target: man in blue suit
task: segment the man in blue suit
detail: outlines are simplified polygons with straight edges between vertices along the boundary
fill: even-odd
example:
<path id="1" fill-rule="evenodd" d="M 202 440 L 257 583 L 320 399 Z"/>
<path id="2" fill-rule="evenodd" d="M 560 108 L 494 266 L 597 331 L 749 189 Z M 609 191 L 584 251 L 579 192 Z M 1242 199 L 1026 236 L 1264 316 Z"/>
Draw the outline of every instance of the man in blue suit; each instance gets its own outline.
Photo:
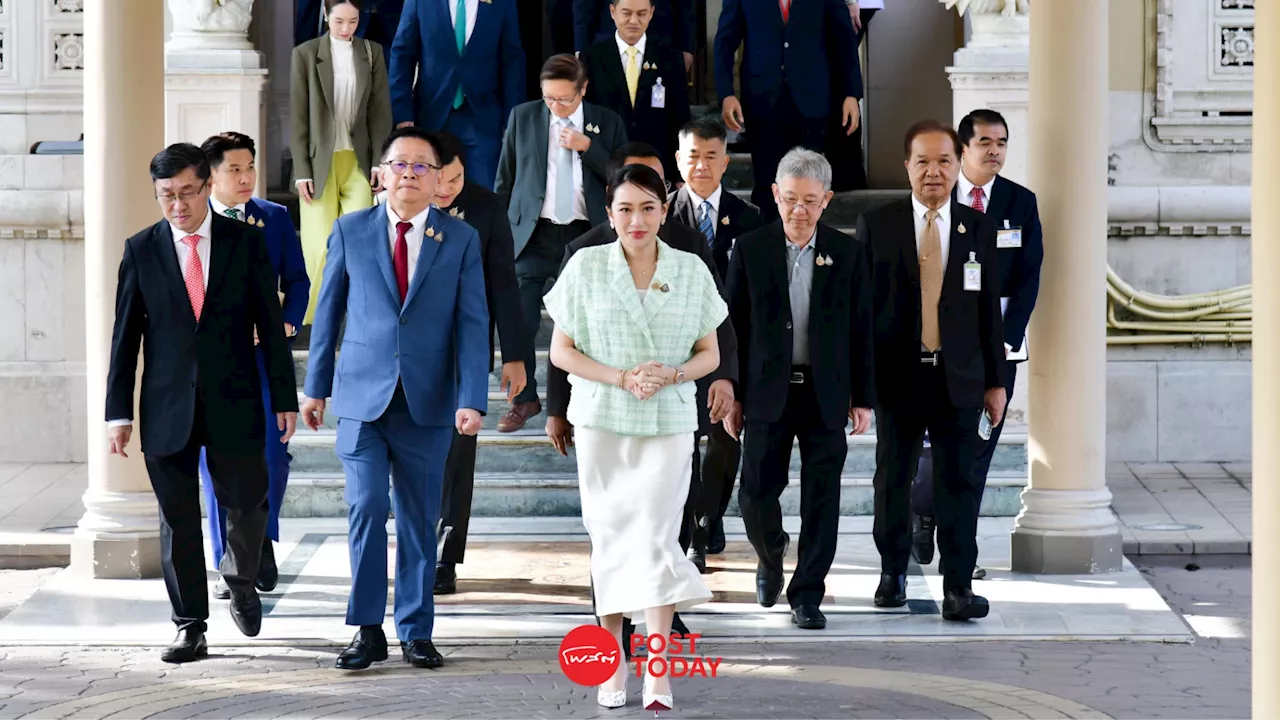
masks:
<path id="1" fill-rule="evenodd" d="M 515 0 L 411 0 L 406 5 L 392 49 L 389 76 L 393 115 L 398 128 L 412 124 L 429 131 L 448 130 L 462 141 L 468 161 L 468 178 L 492 191 L 496 175 L 504 125 L 513 108 L 525 100 L 525 55 L 522 48 Z"/>
<path id="2" fill-rule="evenodd" d="M 282 309 L 285 337 L 291 340 L 300 326 L 308 303 L 310 285 L 298 236 L 286 207 L 252 196 L 257 180 L 255 143 L 251 137 L 237 132 L 227 132 L 208 138 L 201 147 L 212 169 L 211 207 L 214 212 L 260 228 L 265 234 L 267 251 L 272 267 L 272 276 L 283 294 Z M 256 584 L 260 591 L 269 592 L 277 586 L 278 572 L 272 542 L 279 541 L 279 513 L 287 486 L 290 460 L 287 444 L 280 443 L 282 433 L 274 419 L 263 355 L 260 347 L 257 353 L 257 363 L 263 389 L 263 403 L 267 417 L 265 454 L 269 483 L 266 503 L 269 517 Z M 209 533 L 215 567 L 221 567 L 226 538 L 226 512 L 218 502 L 204 449 L 200 456 L 200 473 L 206 499 Z M 230 599 L 230 589 L 220 577 L 212 594 L 219 599 Z"/>
<path id="3" fill-rule="evenodd" d="M 694 0 L 653 0 L 652 15 L 647 31 L 651 37 L 662 38 L 681 51 L 686 73 L 690 72 L 696 48 L 696 24 L 694 10 Z M 611 39 L 618 29 L 610 11 L 611 0 L 573 0 L 575 50 L 580 54 L 595 44 Z"/>
<path id="4" fill-rule="evenodd" d="M 399 23 L 404 0 L 361 0 L 360 7 L 361 20 L 355 35 L 383 45 L 384 56 L 388 55 Z M 325 22 L 323 10 L 324 0 L 295 0 L 295 24 L 294 28 L 295 46 L 320 36 L 325 32 Z"/>
<path id="5" fill-rule="evenodd" d="M 843 90 L 841 114 L 846 133 L 852 133 L 859 125 L 858 99 L 863 93 L 851 16 L 844 0 L 724 0 L 714 46 L 715 76 L 723 120 L 730 129 L 741 132 L 746 124 L 751 146 L 754 177 L 752 200 L 769 222 L 779 216 L 771 190 L 779 160 L 793 147 L 802 146 L 820 152 L 825 148 L 826 127 L 833 103 L 832 84 Z M 743 48 L 741 70 L 742 100 L 737 97 L 734 87 L 735 54 Z"/>
<path id="6" fill-rule="evenodd" d="M 346 621 L 361 628 L 336 661 L 338 669 L 362 669 L 387 657 L 387 641 L 382 629 L 387 597 L 387 519 L 391 506 L 388 490 L 394 490 L 396 531 L 395 621 L 404 660 L 415 667 L 438 668 L 444 661 L 432 643 L 436 539 L 445 464 L 455 429 L 464 436 L 477 435 L 487 405 L 490 352 L 489 322 L 479 236 L 468 223 L 431 207 L 440 169 L 438 140 L 419 128 L 393 130 L 382 149 L 379 180 L 388 191 L 387 203 L 340 217 L 328 242 L 328 257 L 315 315 L 302 416 L 313 431 L 321 425 L 327 397 L 332 395 L 338 420 L 336 450 L 346 474 L 352 584 Z M 344 318 L 341 361 L 335 375 L 335 352 Z"/>

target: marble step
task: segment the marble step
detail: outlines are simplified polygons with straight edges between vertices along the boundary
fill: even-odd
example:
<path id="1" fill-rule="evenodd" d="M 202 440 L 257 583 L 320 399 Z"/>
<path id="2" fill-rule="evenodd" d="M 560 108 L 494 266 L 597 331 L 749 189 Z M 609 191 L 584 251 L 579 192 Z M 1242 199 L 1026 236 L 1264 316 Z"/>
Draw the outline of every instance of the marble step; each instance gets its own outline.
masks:
<path id="1" fill-rule="evenodd" d="M 476 473 L 471 515 L 477 517 L 581 517 L 581 507 L 576 475 L 571 472 L 516 475 L 482 472 Z M 341 473 L 313 473 L 293 472 L 280 515 L 290 518 L 346 517 L 348 507 L 344 498 L 345 481 Z M 986 516 L 1009 517 L 1017 514 L 1021 506 L 1019 495 L 1025 485 L 1025 473 L 992 471 L 982 505 L 982 514 Z M 848 516 L 869 516 L 874 510 L 872 476 L 868 474 L 842 476 L 841 481 L 840 514 Z M 783 515 L 798 515 L 800 498 L 799 474 L 793 470 L 790 482 L 780 498 Z M 739 516 L 736 491 L 730 502 L 727 515 Z"/>
<path id="2" fill-rule="evenodd" d="M 303 387 L 308 367 L 309 353 L 305 350 L 293 350 L 295 380 L 300 391 Z M 549 350 L 544 349 L 535 350 L 537 357 L 536 361 L 537 365 L 535 376 L 540 392 L 546 388 L 547 367 Z M 494 370 L 489 376 L 489 388 L 491 392 L 498 392 L 501 378 L 500 371 L 501 356 L 499 352 L 495 352 L 494 361 Z"/>
<path id="3" fill-rule="evenodd" d="M 488 429 L 482 430 L 478 438 L 477 472 L 524 475 L 531 473 L 552 473 L 573 474 L 576 470 L 576 461 L 572 448 L 568 457 L 562 457 L 551 445 L 544 433 L 545 413 L 534 417 L 524 429 L 514 433 L 504 434 Z M 340 473 L 341 465 L 334 453 L 335 430 L 312 431 L 303 428 L 293 439 L 290 445 L 294 472 Z M 992 462 L 992 472 L 1027 475 L 1026 433 L 1011 430 L 1002 435 Z M 843 475 L 871 475 L 875 470 L 875 434 L 870 433 L 860 436 L 848 436 L 848 453 L 843 469 Z M 790 463 L 792 471 L 800 471 L 800 457 L 797 447 L 792 452 Z"/>

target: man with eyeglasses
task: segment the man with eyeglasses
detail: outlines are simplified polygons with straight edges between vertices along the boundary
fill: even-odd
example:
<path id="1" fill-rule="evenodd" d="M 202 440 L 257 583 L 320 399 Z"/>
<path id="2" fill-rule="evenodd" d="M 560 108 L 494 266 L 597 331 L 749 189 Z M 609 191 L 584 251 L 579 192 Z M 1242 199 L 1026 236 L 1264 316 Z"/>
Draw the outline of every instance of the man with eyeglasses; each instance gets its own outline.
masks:
<path id="1" fill-rule="evenodd" d="M 259 634 L 263 608 L 255 586 L 267 525 L 268 474 L 264 458 L 267 433 L 257 352 L 263 357 L 268 392 L 280 443 L 287 443 L 294 432 L 298 408 L 292 360 L 286 340 L 276 281 L 262 230 L 212 212 L 209 203 L 211 165 L 199 147 L 184 143 L 170 146 L 152 158 L 150 173 L 164 219 L 128 240 L 120 266 L 106 395 L 109 453 L 124 456 L 132 436 L 135 381 L 139 351 L 143 351 L 141 447 L 160 512 L 161 563 L 178 635 L 160 655 L 165 662 L 189 662 L 208 655 L 205 635 L 209 610 L 201 522 L 199 465 L 202 447 L 206 450 L 213 487 L 227 516 L 226 551 L 219 568 L 230 593 L 230 615 L 240 631 L 250 638 Z"/>
<path id="2" fill-rule="evenodd" d="M 851 420 L 853 435 L 867 432 L 874 404 L 871 285 L 864 244 L 819 222 L 832 197 L 830 164 L 818 153 L 797 147 L 781 158 L 772 189 L 780 220 L 738 238 L 729 265 L 728 289 L 730 313 L 738 339 L 740 378 L 738 400 L 726 420 L 726 430 L 736 439 L 745 427 L 739 504 L 748 537 L 757 554 L 756 590 L 758 604 L 771 608 L 783 590 L 783 565 L 791 537 L 783 530 L 780 497 L 789 482 L 793 445 L 799 441 L 801 527 L 796 568 L 787 591 L 792 623 L 803 629 L 825 629 L 826 619 L 819 607 L 825 594 L 825 578 L 835 557 L 840 515 L 840 481 L 847 452 L 846 427 Z"/>
<path id="3" fill-rule="evenodd" d="M 512 112 L 503 142 L 495 190 L 507 203 L 507 215 L 512 227 L 517 274 L 527 337 L 525 362 L 528 384 L 498 423 L 499 432 L 508 433 L 520 430 L 542 410 L 537 388 L 535 343 L 541 323 L 542 297 L 557 276 L 568 244 L 594 226 L 606 221 L 605 194 L 609 156 L 627 141 L 623 121 L 614 111 L 582 101 L 588 81 L 583 64 L 571 54 L 554 55 L 543 66 L 541 74 L 542 100 L 522 104 Z"/>
<path id="4" fill-rule="evenodd" d="M 394 492 L 396 533 L 395 623 L 404 661 L 417 668 L 438 668 L 444 660 L 433 644 L 436 539 L 445 464 L 454 434 L 476 436 L 487 407 L 490 345 L 485 283 L 478 232 L 464 221 L 432 207 L 440 168 L 440 147 L 433 134 L 408 126 L 391 132 L 381 151 L 381 184 L 388 189 L 387 204 L 345 215 L 334 224 L 312 335 L 302 415 L 309 428 L 319 429 L 331 393 L 338 418 L 335 450 L 345 470 L 352 583 L 345 622 L 360 629 L 336 661 L 337 669 L 359 670 L 388 658 L 388 643 L 382 627 L 387 603 L 388 538 L 386 524 Z M 341 329 L 341 363 L 334 364 Z"/>

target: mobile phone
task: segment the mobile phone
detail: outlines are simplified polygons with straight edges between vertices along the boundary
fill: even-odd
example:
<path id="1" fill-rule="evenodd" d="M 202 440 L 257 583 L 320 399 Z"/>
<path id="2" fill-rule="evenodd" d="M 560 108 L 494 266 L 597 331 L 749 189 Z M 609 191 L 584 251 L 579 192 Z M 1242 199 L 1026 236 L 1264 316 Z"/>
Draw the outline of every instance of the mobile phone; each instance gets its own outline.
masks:
<path id="1" fill-rule="evenodd" d="M 980 438 L 985 441 L 989 441 L 992 434 L 993 425 L 989 411 L 984 409 L 981 415 L 977 431 Z"/>

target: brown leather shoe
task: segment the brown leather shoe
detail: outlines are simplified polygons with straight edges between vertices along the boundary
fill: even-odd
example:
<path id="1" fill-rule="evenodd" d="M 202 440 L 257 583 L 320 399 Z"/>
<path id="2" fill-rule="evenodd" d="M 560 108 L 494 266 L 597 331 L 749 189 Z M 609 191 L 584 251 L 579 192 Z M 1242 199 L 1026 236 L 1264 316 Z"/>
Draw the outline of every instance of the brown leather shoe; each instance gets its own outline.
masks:
<path id="1" fill-rule="evenodd" d="M 542 410 L 539 400 L 533 402 L 515 403 L 509 412 L 500 418 L 497 427 L 498 431 L 504 433 L 514 432 L 523 429 L 529 419 L 539 414 Z"/>

